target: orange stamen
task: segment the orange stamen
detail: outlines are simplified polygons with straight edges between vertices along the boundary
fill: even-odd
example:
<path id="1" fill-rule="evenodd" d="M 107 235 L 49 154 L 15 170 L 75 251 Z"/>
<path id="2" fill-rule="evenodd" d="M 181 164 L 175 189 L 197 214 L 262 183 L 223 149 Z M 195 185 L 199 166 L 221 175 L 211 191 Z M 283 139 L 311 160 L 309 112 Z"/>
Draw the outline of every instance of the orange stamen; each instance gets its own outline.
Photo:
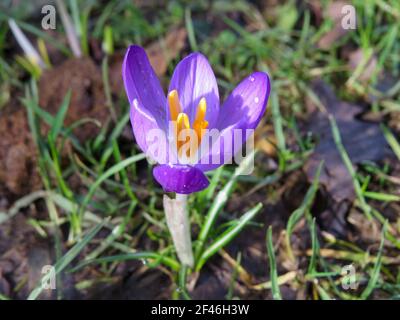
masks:
<path id="1" fill-rule="evenodd" d="M 202 98 L 199 103 L 197 110 L 196 118 L 194 122 L 193 123 L 193 128 L 195 131 L 197 135 L 198 139 L 198 145 L 200 145 L 200 143 L 205 131 L 202 129 L 206 129 L 208 127 L 208 123 L 205 119 L 206 112 L 207 106 L 205 98 Z"/>
<path id="2" fill-rule="evenodd" d="M 177 117 L 177 145 L 178 155 L 181 156 L 181 147 L 186 143 L 187 143 L 190 138 L 189 135 L 184 141 L 178 140 L 181 132 L 182 131 L 186 129 L 190 129 L 190 125 L 188 116 L 184 113 L 179 113 Z"/>
<path id="3" fill-rule="evenodd" d="M 170 114 L 172 122 L 173 121 L 177 121 L 178 116 L 181 112 L 182 108 L 180 103 L 178 94 L 177 90 L 172 90 L 168 95 L 168 99 Z"/>
<path id="4" fill-rule="evenodd" d="M 178 139 L 181 131 L 186 129 L 190 129 L 190 123 L 187 114 L 183 113 L 178 94 L 177 90 L 172 90 L 168 95 L 168 101 L 170 113 L 171 121 L 176 121 L 176 138 L 178 154 L 179 158 L 181 155 L 181 147 L 190 141 L 190 136 L 187 136 L 186 141 L 179 141 Z M 205 98 L 202 98 L 199 103 L 197 108 L 196 117 L 192 125 L 193 129 L 197 136 L 197 144 L 196 141 L 191 142 L 191 147 L 187 150 L 187 154 L 186 156 L 190 158 L 194 154 L 190 154 L 191 152 L 195 153 L 200 145 L 201 140 L 208 126 L 208 123 L 205 119 L 206 114 L 207 106 Z"/>

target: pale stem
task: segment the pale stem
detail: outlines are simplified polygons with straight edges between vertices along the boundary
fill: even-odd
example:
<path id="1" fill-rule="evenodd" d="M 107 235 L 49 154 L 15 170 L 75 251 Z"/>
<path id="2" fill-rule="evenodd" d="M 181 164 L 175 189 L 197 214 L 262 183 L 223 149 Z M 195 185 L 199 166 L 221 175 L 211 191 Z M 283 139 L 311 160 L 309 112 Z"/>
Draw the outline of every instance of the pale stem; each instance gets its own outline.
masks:
<path id="1" fill-rule="evenodd" d="M 176 194 L 176 198 L 172 199 L 165 195 L 163 199 L 164 209 L 166 215 L 166 219 L 167 225 L 170 231 L 175 248 L 179 259 L 181 263 L 189 267 L 193 267 L 194 261 L 192 249 L 191 237 L 190 230 L 190 224 L 188 212 L 187 203 L 188 196 L 181 194 Z"/>

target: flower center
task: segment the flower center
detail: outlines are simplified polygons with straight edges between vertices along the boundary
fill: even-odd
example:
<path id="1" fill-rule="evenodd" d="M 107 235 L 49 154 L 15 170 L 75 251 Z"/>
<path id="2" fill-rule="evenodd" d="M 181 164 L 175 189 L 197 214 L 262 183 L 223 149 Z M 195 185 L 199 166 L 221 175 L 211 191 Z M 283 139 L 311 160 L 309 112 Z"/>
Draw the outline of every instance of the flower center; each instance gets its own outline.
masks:
<path id="1" fill-rule="evenodd" d="M 195 120 L 193 121 L 192 126 L 195 136 L 196 134 L 197 139 L 191 139 L 191 135 L 186 136 L 186 140 L 183 141 L 179 139 L 180 133 L 184 130 L 191 129 L 188 115 L 182 112 L 182 109 L 177 90 L 172 90 L 168 95 L 168 101 L 170 113 L 171 121 L 176 122 L 176 127 L 177 127 L 175 140 L 177 143 L 178 156 L 181 157 L 182 153 L 182 146 L 189 142 L 190 146 L 186 151 L 186 157 L 192 157 L 197 150 L 201 142 L 201 140 L 205 132 L 204 130 L 208 128 L 208 123 L 205 119 L 206 111 L 207 107 L 206 100 L 204 97 L 200 99 L 197 109 Z"/>

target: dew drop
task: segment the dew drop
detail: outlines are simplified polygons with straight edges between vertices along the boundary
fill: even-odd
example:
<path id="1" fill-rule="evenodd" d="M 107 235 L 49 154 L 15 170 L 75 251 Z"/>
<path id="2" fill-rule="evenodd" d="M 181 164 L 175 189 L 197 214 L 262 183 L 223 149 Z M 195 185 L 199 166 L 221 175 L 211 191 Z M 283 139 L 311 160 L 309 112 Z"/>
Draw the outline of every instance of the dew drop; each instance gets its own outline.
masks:
<path id="1" fill-rule="evenodd" d="M 176 290 L 176 292 L 182 292 L 183 291 L 181 287 L 177 287 Z"/>
<path id="2" fill-rule="evenodd" d="M 254 82 L 255 78 L 252 76 L 250 76 L 249 79 L 251 82 Z"/>
<path id="3" fill-rule="evenodd" d="M 257 97 L 255 97 L 254 100 L 255 103 L 258 103 L 259 102 L 259 98 Z"/>

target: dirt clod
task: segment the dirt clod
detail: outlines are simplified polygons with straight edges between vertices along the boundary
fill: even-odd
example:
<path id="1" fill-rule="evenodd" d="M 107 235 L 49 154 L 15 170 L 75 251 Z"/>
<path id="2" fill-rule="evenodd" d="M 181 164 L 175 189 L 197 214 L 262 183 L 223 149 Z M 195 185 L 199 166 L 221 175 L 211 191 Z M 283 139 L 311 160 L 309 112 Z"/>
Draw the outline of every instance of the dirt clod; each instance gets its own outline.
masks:
<path id="1" fill-rule="evenodd" d="M 26 111 L 23 106 L 16 103 L 11 103 L 2 110 L 0 117 L 0 194 L 10 193 L 15 195 L 29 193 L 27 192 L 39 189 L 41 185 L 41 181 L 38 172 L 36 154 L 36 149 L 31 136 L 28 123 Z"/>
<path id="2" fill-rule="evenodd" d="M 49 70 L 43 73 L 39 83 L 39 90 L 40 94 L 39 101 L 40 106 L 53 115 L 57 114 L 63 100 L 68 91 L 71 90 L 71 100 L 65 120 L 64 125 L 68 126 L 77 121 L 83 118 L 90 118 L 98 120 L 103 126 L 109 115 L 109 110 L 106 105 L 106 99 L 103 87 L 102 76 L 100 69 L 90 58 L 83 58 L 79 59 L 69 59 L 60 65 Z M 87 123 L 74 129 L 74 133 L 81 142 L 94 137 L 99 133 L 99 127 L 92 123 Z"/>

